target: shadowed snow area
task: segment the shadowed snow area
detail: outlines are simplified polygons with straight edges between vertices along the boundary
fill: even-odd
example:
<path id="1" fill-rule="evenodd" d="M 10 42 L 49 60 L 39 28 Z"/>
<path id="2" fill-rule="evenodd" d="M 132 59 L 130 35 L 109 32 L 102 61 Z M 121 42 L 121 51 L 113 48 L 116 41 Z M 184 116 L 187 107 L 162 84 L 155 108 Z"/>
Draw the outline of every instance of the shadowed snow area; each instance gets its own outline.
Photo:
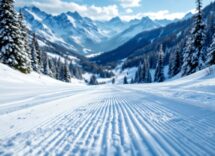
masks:
<path id="1" fill-rule="evenodd" d="M 120 156 L 126 155 L 163 156 L 167 155 L 174 156 L 192 156 L 215 155 L 215 67 L 209 68 L 187 77 L 158 84 L 126 85 L 107 85 L 91 87 L 77 84 L 65 84 L 44 76 L 40 76 L 34 73 L 30 75 L 24 75 L 1 64 L 0 66 L 0 155 L 69 155 L 94 156 L 105 155 L 109 156 L 113 155 Z"/>

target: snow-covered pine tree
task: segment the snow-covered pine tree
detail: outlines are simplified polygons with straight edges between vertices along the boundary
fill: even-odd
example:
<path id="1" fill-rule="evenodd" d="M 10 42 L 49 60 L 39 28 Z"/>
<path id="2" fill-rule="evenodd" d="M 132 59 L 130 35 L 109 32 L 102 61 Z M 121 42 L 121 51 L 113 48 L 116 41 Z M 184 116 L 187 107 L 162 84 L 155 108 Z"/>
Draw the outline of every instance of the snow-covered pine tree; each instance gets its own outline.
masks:
<path id="1" fill-rule="evenodd" d="M 137 83 L 141 82 L 140 81 L 140 76 L 142 67 L 141 69 L 141 66 L 143 65 L 139 64 L 138 68 L 135 74 L 135 79 L 133 80 Z"/>
<path id="2" fill-rule="evenodd" d="M 174 54 L 174 52 L 170 52 L 169 58 L 169 62 L 168 75 L 170 79 L 172 76 L 172 67 L 174 63 L 175 52 Z"/>
<path id="3" fill-rule="evenodd" d="M 144 76 L 144 82 L 147 83 L 151 83 L 152 81 L 152 79 L 150 71 L 149 57 L 148 57 L 144 59 L 144 66 L 145 70 L 144 68 L 145 75 L 144 73 L 145 78 Z"/>
<path id="4" fill-rule="evenodd" d="M 135 75 L 135 82 L 138 83 L 143 83 L 144 82 L 145 74 L 145 69 L 143 64 L 141 62 L 138 67 L 137 71 Z"/>
<path id="5" fill-rule="evenodd" d="M 55 78 L 56 78 L 56 68 L 55 63 L 56 59 L 54 58 L 49 58 L 48 63 L 49 61 L 49 70 L 50 68 L 49 73 L 50 77 Z"/>
<path id="6" fill-rule="evenodd" d="M 74 66 L 73 70 L 74 76 L 78 79 L 82 79 L 82 72 L 80 68 L 76 66 Z"/>
<path id="7" fill-rule="evenodd" d="M 59 76 L 58 74 L 58 80 L 63 81 L 65 81 L 65 67 L 64 62 L 63 64 L 60 60 L 60 62 L 57 63 L 59 63 L 58 66 L 58 72 Z"/>
<path id="8" fill-rule="evenodd" d="M 164 71 L 164 57 L 163 44 L 162 46 L 161 44 L 159 53 L 158 58 L 157 65 L 156 67 L 154 81 L 157 82 L 163 82 L 165 80 Z"/>
<path id="9" fill-rule="evenodd" d="M 127 76 L 125 76 L 123 80 L 123 84 L 128 84 Z"/>
<path id="10" fill-rule="evenodd" d="M 98 83 L 97 79 L 95 75 L 92 75 L 90 79 L 89 85 L 98 85 Z"/>
<path id="11" fill-rule="evenodd" d="M 183 50 L 183 60 L 182 71 L 181 69 L 182 73 L 182 76 L 184 76 L 188 75 L 192 73 L 192 61 L 191 57 L 192 59 L 192 54 L 195 50 L 191 43 L 192 41 L 192 39 L 190 35 L 187 39 L 186 44 Z"/>
<path id="12" fill-rule="evenodd" d="M 115 78 L 112 79 L 112 84 L 115 84 Z"/>
<path id="13" fill-rule="evenodd" d="M 130 82 L 130 84 L 134 84 L 135 82 L 133 78 L 132 78 Z"/>
<path id="14" fill-rule="evenodd" d="M 44 52 L 42 55 L 41 60 L 42 58 L 42 72 L 46 75 L 50 75 L 49 62 L 49 61 L 47 53 Z"/>
<path id="15" fill-rule="evenodd" d="M 71 82 L 71 77 L 69 67 L 68 62 L 69 61 L 65 60 L 64 69 L 64 78 L 65 82 Z"/>
<path id="16" fill-rule="evenodd" d="M 24 73 L 30 73 L 29 67 L 28 64 L 28 56 L 23 49 L 23 43 L 21 39 L 21 31 L 17 13 L 15 10 L 14 5 L 14 0 L 1 0 L 0 3 L 0 61 L 5 64 L 9 65 L 9 66 L 18 70 Z"/>
<path id="17" fill-rule="evenodd" d="M 22 52 L 26 54 L 27 56 L 26 58 L 28 70 L 30 71 L 31 69 L 31 53 L 29 45 L 29 41 L 28 30 L 25 24 L 24 23 L 24 18 L 22 13 L 20 10 L 18 17 L 20 28 L 21 33 L 20 38 L 23 44 L 22 47 Z"/>
<path id="18" fill-rule="evenodd" d="M 195 19 L 194 27 L 191 31 L 191 35 L 187 41 L 186 48 L 184 54 L 183 66 L 182 71 L 182 75 L 184 76 L 189 75 L 196 72 L 197 71 L 201 70 L 204 66 L 204 60 L 205 62 L 204 53 L 204 49 L 203 47 L 205 35 L 204 34 L 205 25 L 204 25 L 202 17 L 202 0 L 196 0 L 197 6 L 197 13 Z"/>
<path id="19" fill-rule="evenodd" d="M 40 55 L 40 51 L 38 51 L 38 47 L 36 46 L 37 42 L 36 36 L 34 32 L 31 44 L 31 59 L 32 69 L 37 72 L 40 72 L 40 65 L 41 63 L 39 59 L 41 57 L 37 55 Z"/>
<path id="20" fill-rule="evenodd" d="M 181 53 L 179 47 L 177 47 L 175 52 L 174 53 L 172 60 L 172 65 L 170 67 L 170 77 L 173 77 L 178 74 L 181 70 L 182 62 L 181 57 Z"/>
<path id="21" fill-rule="evenodd" d="M 42 60 L 41 59 L 42 52 L 39 45 L 36 35 L 35 33 L 34 35 L 34 41 L 35 47 L 37 54 L 38 64 L 39 62 L 38 66 L 39 64 L 39 68 L 41 68 L 42 61 L 41 63 Z"/>
<path id="22" fill-rule="evenodd" d="M 215 34 L 214 34 L 212 43 L 211 44 L 209 48 L 208 47 L 207 61 L 207 65 L 210 66 L 215 64 Z"/>
<path id="23" fill-rule="evenodd" d="M 61 69 L 61 63 L 60 56 L 59 58 L 55 60 L 56 76 L 56 79 L 59 80 L 61 80 L 61 75 L 60 77 Z"/>

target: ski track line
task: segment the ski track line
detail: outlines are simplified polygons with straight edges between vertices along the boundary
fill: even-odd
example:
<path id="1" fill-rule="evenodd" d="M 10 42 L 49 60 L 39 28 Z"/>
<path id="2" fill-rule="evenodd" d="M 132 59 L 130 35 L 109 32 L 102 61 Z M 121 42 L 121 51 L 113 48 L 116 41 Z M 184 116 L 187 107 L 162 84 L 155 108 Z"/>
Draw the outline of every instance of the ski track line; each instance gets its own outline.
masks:
<path id="1" fill-rule="evenodd" d="M 62 121 L 58 119 L 57 121 L 62 124 Z M 48 121 L 47 124 L 48 125 L 51 123 L 48 123 L 53 121 L 51 120 L 52 121 Z M 28 135 L 28 132 L 24 133 L 23 135 L 25 135 L 27 133 Z M 25 137 L 22 139 L 25 140 L 27 138 Z M 65 114 L 61 115 L 64 116 L 65 116 Z M 15 139 L 13 136 L 12 139 Z M 42 139 L 44 137 L 43 135 Z M 37 135 L 36 137 L 38 137 Z M 32 132 L 32 134 L 33 134 L 33 133 Z M 39 145 L 38 144 L 38 146 L 39 146 Z"/>
<path id="2" fill-rule="evenodd" d="M 180 117 L 181 120 L 179 120 L 184 122 L 184 124 L 181 127 L 180 125 L 180 132 L 176 129 L 178 129 L 178 125 L 175 126 L 177 126 L 176 128 L 172 127 L 169 127 L 176 130 L 174 131 L 178 131 L 177 135 L 178 134 L 180 133 L 183 137 L 181 138 L 185 138 L 189 139 L 190 138 L 190 142 L 192 142 L 201 148 L 202 148 L 208 152 L 211 152 L 212 156 L 213 155 L 215 150 L 215 146 L 214 142 L 212 142 L 208 143 L 209 140 L 205 139 L 205 135 L 204 137 L 199 134 L 204 134 L 205 131 L 207 131 L 207 128 L 205 129 L 206 126 L 204 124 L 204 127 L 199 126 L 199 125 L 196 120 L 196 119 L 187 118 L 186 116 L 182 115 L 183 116 L 175 114 L 177 115 L 174 115 Z M 159 103 L 154 102 L 153 105 L 150 106 L 155 108 L 153 110 L 157 109 L 155 107 L 159 108 L 160 106 L 160 110 L 159 111 L 161 112 L 165 110 L 164 106 L 163 108 Z M 196 126 L 195 131 L 197 132 L 192 131 L 192 134 L 187 134 L 189 129 L 185 127 L 192 127 L 190 129 L 191 131 L 194 123 Z M 190 137 L 190 136 L 195 135 L 195 137 L 191 138 Z M 204 146 L 203 148 L 202 144 L 208 146 Z M 204 141 L 200 143 L 199 142 L 199 141 Z M 165 125 L 168 126 L 168 124 Z M 203 128 L 203 130 L 200 129 Z M 195 140 L 196 142 L 196 143 L 194 142 Z M 191 123 L 192 125 L 189 124 Z M 184 125 L 185 124 L 186 124 L 186 126 Z M 214 126 L 213 127 L 214 129 Z"/>
<path id="3" fill-rule="evenodd" d="M 25 109 L 33 106 L 38 105 L 49 102 L 53 101 L 58 100 L 76 95 L 80 93 L 86 92 L 87 93 L 90 91 L 88 90 L 68 90 L 64 91 L 65 90 L 57 92 L 51 93 L 52 92 L 39 95 L 35 95 L 31 97 L 14 102 L 2 104 L 0 106 L 0 115 L 6 114 L 19 110 Z"/>
<path id="4" fill-rule="evenodd" d="M 143 120 L 142 123 L 147 127 L 148 131 L 152 133 L 152 136 L 157 140 L 155 141 L 159 142 L 163 149 L 166 149 L 166 152 L 170 153 L 172 152 L 175 155 L 186 155 L 185 152 L 188 153 L 191 151 L 187 151 L 182 147 L 177 147 L 180 146 L 180 145 L 176 139 L 170 135 L 167 134 L 165 135 L 169 137 L 166 137 L 161 133 L 159 131 L 163 130 L 162 127 L 157 128 L 156 124 L 154 125 L 150 124 L 151 120 L 150 123 L 147 118 L 151 115 L 149 114 L 148 113 L 147 115 L 146 110 L 144 106 L 144 111 L 140 112 L 142 113 L 137 113 L 138 120 Z M 137 112 L 142 109 L 141 108 L 140 106 L 138 109 L 136 107 L 134 111 Z M 143 114 L 146 114 L 146 118 L 143 117 Z M 142 119 L 139 118 L 142 117 Z M 166 129 L 167 131 L 169 130 L 167 129 Z M 172 151 L 171 152 L 167 152 L 170 151 Z M 172 155 L 174 155 L 173 154 L 169 154 Z M 175 142 L 172 141 L 174 140 Z M 138 117 L 139 116 L 141 117 Z M 184 150 L 181 150 L 182 149 Z"/>
<path id="5" fill-rule="evenodd" d="M 173 127 L 163 127 L 161 126 L 163 125 L 159 124 L 159 120 L 158 122 L 148 121 L 148 117 L 152 115 L 152 113 L 151 111 L 155 111 L 155 109 L 152 110 L 151 109 L 149 113 L 146 109 L 146 107 L 144 107 L 144 110 L 140 107 L 137 109 L 134 110 L 137 111 L 140 116 L 144 119 L 147 124 L 153 128 L 154 128 L 154 129 L 157 133 L 159 135 L 165 139 L 165 141 L 169 143 L 176 151 L 177 149 L 177 152 L 181 155 L 191 155 L 192 150 L 189 149 L 189 150 L 186 149 L 186 145 L 180 142 L 179 141 L 175 135 L 173 134 L 171 134 L 172 129 L 171 128 Z M 169 132 L 164 135 L 160 132 L 160 131 L 165 132 Z"/>
<path id="6" fill-rule="evenodd" d="M 149 156 L 149 154 L 154 155 L 160 155 L 158 154 L 164 155 L 165 153 L 164 151 L 160 146 L 154 139 L 149 132 L 145 127 L 143 127 L 142 123 L 140 123 L 137 119 L 137 118 L 134 114 L 134 113 L 131 109 L 131 108 L 127 106 L 129 104 L 125 103 L 121 106 L 124 106 L 127 111 L 128 115 L 130 118 L 141 139 L 141 141 L 145 143 L 148 153 Z M 156 151 L 155 149 L 156 146 Z"/>
<path id="7" fill-rule="evenodd" d="M 27 131 L 33 130 L 37 128 L 44 127 L 46 123 L 48 125 L 51 123 L 55 121 L 55 117 L 58 121 L 59 119 L 58 120 L 57 116 L 54 116 L 53 118 L 42 121 L 41 123 L 34 127 L 33 127 L 30 129 L 26 127 L 27 128 L 14 128 L 9 131 L 7 131 L 7 136 L 11 136 L 15 131 L 17 135 L 19 135 L 21 134 L 16 132 L 22 131 L 21 130 L 26 132 Z M 62 117 L 66 115 L 64 114 L 67 112 L 61 113 L 62 115 Z M 0 134 L 1 139 L 4 135 L 3 133 L 2 135 Z M 71 95 L 74 96 L 79 96 L 79 94 L 75 94 L 77 95 Z M 72 111 L 66 111 L 69 113 Z M 60 117 L 60 113 L 58 116 Z M 32 109 L 34 107 L 33 105 Z M 44 126 L 41 125 L 44 124 Z M 60 100 L 62 99 L 57 99 Z M 9 113 L 8 116 L 10 115 Z M 46 104 L 45 102 L 44 104 Z"/>
<path id="8" fill-rule="evenodd" d="M 186 129 L 180 129 L 180 132 L 178 129 L 178 124 L 177 127 L 168 127 L 168 129 L 171 129 L 177 132 L 177 135 L 181 135 L 182 140 L 183 138 L 187 140 L 186 141 L 195 145 L 194 147 L 197 146 L 197 149 L 202 149 L 197 151 L 201 152 L 202 151 L 203 153 L 202 148 L 204 151 L 204 155 L 205 153 L 206 152 L 211 154 L 209 155 L 214 155 L 214 150 L 215 152 L 214 148 L 213 143 L 208 144 L 208 140 L 204 140 L 206 139 L 198 134 L 200 133 L 194 133 L 195 137 L 191 138 L 190 139 L 190 135 L 193 135 L 193 133 L 191 134 L 187 134 L 187 133 Z M 164 107 L 158 104 L 155 103 L 157 102 L 152 102 L 154 103 L 150 103 L 152 104 L 147 107 L 149 108 L 151 107 L 152 109 L 148 112 L 153 112 L 155 110 L 159 108 L 161 110 L 159 111 L 163 111 L 166 109 L 161 107 Z M 192 122 L 191 121 L 195 123 L 195 120 L 192 121 L 192 120 L 184 118 L 187 120 L 182 120 L 186 123 L 185 124 Z M 203 140 L 204 141 L 201 145 L 197 142 L 199 142 L 199 140 Z M 206 146 L 203 147 L 202 144 L 204 144 L 205 146 L 205 144 L 209 146 L 211 148 L 209 148 Z M 159 125 L 159 129 L 163 126 Z M 186 127 L 187 126 L 183 125 L 182 128 Z M 194 140 L 198 140 L 196 142 L 192 141 Z M 168 124 L 165 124 L 165 126 L 168 126 Z M 154 107 L 157 106 L 157 108 Z M 162 113 L 165 114 L 165 112 Z M 147 115 L 150 116 L 150 115 L 151 114 Z M 179 115 L 174 115 L 177 116 Z M 134 108 L 136 108 L 135 106 Z M 201 132 L 200 134 L 202 134 Z M 151 99 L 150 100 L 151 102 Z M 145 107 L 144 108 L 145 110 Z"/>
<path id="9" fill-rule="evenodd" d="M 86 142 L 87 138 L 91 136 L 92 134 L 90 133 L 98 121 L 101 114 L 101 112 L 105 109 L 102 107 L 100 107 L 100 103 L 97 103 L 95 108 L 95 105 L 92 112 L 91 111 L 92 116 L 88 117 L 86 121 L 78 128 L 81 130 L 77 131 L 77 135 L 74 138 L 71 144 L 72 148 L 73 147 L 75 148 L 70 150 L 72 151 L 68 151 L 68 153 L 73 153 L 79 155 L 78 153 L 79 153 L 83 155 L 86 151 L 85 147 L 88 145 L 84 145 Z"/>
<path id="10" fill-rule="evenodd" d="M 62 136 L 58 136 L 52 135 L 51 139 L 51 141 L 49 136 L 49 138 L 46 138 L 50 141 L 48 142 L 46 140 L 44 145 L 40 145 L 38 146 L 42 146 L 46 147 L 45 151 L 48 152 L 55 154 L 60 153 L 62 149 L 60 145 L 61 145 L 62 142 L 67 140 L 71 135 L 75 135 L 74 136 L 78 133 L 77 131 L 81 128 L 76 125 L 80 125 L 81 122 L 80 119 L 82 119 L 82 120 L 90 118 L 91 115 L 92 117 L 92 113 L 87 113 L 83 116 L 82 116 L 83 114 L 77 118 L 76 116 L 76 120 L 71 122 L 70 120 L 64 122 L 67 122 L 63 124 L 62 123 L 61 129 L 59 131 L 59 133 L 63 133 L 62 132 L 64 133 L 60 135 Z M 69 128 L 73 127 L 77 129 L 74 132 Z M 82 127 L 85 123 L 84 121 L 81 125 Z M 40 151 L 36 154 L 38 154 L 42 153 L 42 151 Z M 70 140 L 70 145 L 72 142 L 72 140 Z M 59 149 L 59 152 L 58 150 L 54 151 L 55 149 Z M 58 128 L 60 128 L 59 125 L 58 124 Z"/>
<path id="11" fill-rule="evenodd" d="M 133 106 L 136 106 L 134 102 L 133 104 L 132 102 L 132 106 L 131 106 L 129 106 L 129 103 L 128 105 L 127 100 L 123 99 L 122 98 L 123 103 L 133 112 L 137 119 L 140 124 L 142 124 L 145 129 L 146 129 L 153 139 L 155 139 L 156 142 L 159 143 L 159 147 L 160 145 L 165 152 L 166 153 L 170 153 L 170 155 L 177 155 L 179 154 L 175 151 L 176 150 L 172 148 L 169 143 L 160 136 L 156 134 L 159 134 L 158 130 L 157 132 L 153 127 L 151 127 L 147 124 L 147 120 L 143 118 L 141 120 L 139 117 L 136 112 L 137 112 L 137 111 L 139 108 L 135 110 L 132 109 L 132 107 Z"/>
<path id="12" fill-rule="evenodd" d="M 190 117 L 164 106 L 166 102 L 172 103 L 171 99 L 161 97 L 154 95 L 149 97 L 140 92 L 134 92 L 130 89 L 126 90 L 113 87 L 110 87 L 101 92 L 100 88 L 90 92 L 89 96 L 96 93 L 100 95 L 96 98 L 92 98 L 85 104 L 81 105 L 74 109 L 68 110 L 44 121 L 22 133 L 21 131 L 28 129 L 16 129 L 18 132 L 5 140 L 0 140 L 0 155 L 23 155 L 42 156 L 46 155 L 71 156 L 130 156 L 161 156 L 198 156 L 207 155 L 211 156 L 215 155 L 215 147 L 214 136 L 211 137 L 208 133 L 209 129 L 215 129 L 213 119 L 209 118 L 215 116 L 210 114 L 205 117 L 205 114 L 200 114 L 200 118 L 194 115 Z M 7 133 L 13 134 L 14 129 Z M 156 101 L 160 99 L 165 99 L 165 101 Z M 199 119 L 204 116 L 202 120 Z"/>
<path id="13" fill-rule="evenodd" d="M 121 110 L 122 110 L 124 118 L 125 118 L 125 124 L 128 130 L 129 136 L 129 137 L 133 139 L 131 139 L 131 144 L 132 144 L 134 148 L 132 152 L 133 154 L 134 155 L 154 155 L 152 154 L 156 155 L 155 154 L 150 152 L 148 148 L 149 148 L 147 143 L 146 142 L 145 138 L 142 137 L 138 130 L 136 126 L 133 122 L 132 118 L 128 112 L 128 111 L 123 104 L 121 104 L 119 105 Z"/>

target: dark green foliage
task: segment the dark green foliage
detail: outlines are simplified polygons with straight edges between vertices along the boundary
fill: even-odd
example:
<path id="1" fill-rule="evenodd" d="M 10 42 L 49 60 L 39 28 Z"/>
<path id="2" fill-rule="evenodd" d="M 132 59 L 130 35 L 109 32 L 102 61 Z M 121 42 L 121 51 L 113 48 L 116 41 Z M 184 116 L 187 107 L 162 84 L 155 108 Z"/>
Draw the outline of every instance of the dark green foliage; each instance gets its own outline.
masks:
<path id="1" fill-rule="evenodd" d="M 157 68 L 156 66 L 154 81 L 157 82 L 163 82 L 165 80 L 164 73 L 164 56 L 163 47 L 161 44 L 159 53 L 158 57 Z"/>
<path id="2" fill-rule="evenodd" d="M 202 12 L 201 7 L 202 9 L 202 1 L 200 0 L 196 0 L 197 6 L 197 13 L 195 17 L 195 21 L 194 26 L 188 39 L 187 42 L 183 58 L 183 62 L 182 75 L 185 76 L 189 75 L 196 72 L 197 71 L 201 70 L 204 66 L 205 58 L 204 58 L 205 53 L 203 47 L 205 38 L 204 29 L 205 31 L 205 26 L 203 22 Z"/>
<path id="3" fill-rule="evenodd" d="M 24 45 L 23 40 L 22 40 L 24 36 L 22 36 L 24 31 L 22 25 L 19 25 L 23 22 L 18 20 L 19 19 L 14 7 L 14 0 L 1 0 L 0 3 L 0 61 L 5 64 L 9 65 L 9 66 L 18 70 L 24 73 L 28 73 L 30 72 L 29 61 L 29 57 L 27 53 L 26 52 Z"/>
<path id="4" fill-rule="evenodd" d="M 40 72 L 41 68 L 41 62 L 42 64 L 41 59 L 41 52 L 36 36 L 35 32 L 33 35 L 32 41 L 31 44 L 30 48 L 31 46 L 31 62 L 33 70 L 37 72 Z"/>
<path id="5" fill-rule="evenodd" d="M 179 48 L 180 47 L 177 47 L 174 53 L 171 53 L 169 67 L 169 74 L 170 78 L 173 77 L 179 73 L 180 73 L 182 65 L 182 58 L 181 53 L 182 53 Z"/>
<path id="6" fill-rule="evenodd" d="M 207 57 L 208 59 L 207 60 L 207 64 L 208 66 L 213 65 L 215 64 L 215 35 L 214 33 L 213 41 L 208 49 L 208 53 Z"/>
<path id="7" fill-rule="evenodd" d="M 112 84 L 115 84 L 115 78 L 112 79 Z"/>
<path id="8" fill-rule="evenodd" d="M 97 79 L 95 75 L 92 75 L 90 79 L 89 85 L 98 85 L 98 83 Z"/>
<path id="9" fill-rule="evenodd" d="M 128 84 L 127 76 L 125 76 L 123 80 L 123 84 Z"/>

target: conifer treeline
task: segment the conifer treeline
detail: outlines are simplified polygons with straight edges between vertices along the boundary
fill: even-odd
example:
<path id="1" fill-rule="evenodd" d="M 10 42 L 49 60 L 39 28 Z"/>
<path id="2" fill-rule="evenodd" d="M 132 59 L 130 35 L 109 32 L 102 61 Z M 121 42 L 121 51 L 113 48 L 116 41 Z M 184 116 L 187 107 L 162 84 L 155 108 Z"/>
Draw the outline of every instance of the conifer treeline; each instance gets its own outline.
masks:
<path id="1" fill-rule="evenodd" d="M 203 21 L 202 8 L 202 0 L 196 0 L 197 8 L 197 13 L 194 19 L 195 19 L 194 24 L 189 36 L 183 41 L 176 46 L 170 54 L 169 59 L 169 71 L 168 73 L 170 78 L 175 76 L 181 72 L 181 76 L 187 76 L 207 67 L 215 64 L 215 33 L 212 39 L 212 43 L 206 44 L 206 38 L 205 31 L 206 25 Z M 148 83 L 152 82 L 149 64 L 149 58 L 146 54 L 142 62 L 138 67 L 138 69 L 136 73 L 135 78 L 131 83 Z M 161 44 L 160 50 L 158 54 L 156 67 L 154 77 L 154 82 L 162 82 L 165 80 L 164 71 L 164 54 L 167 54 Z M 129 66 L 129 62 L 125 62 L 124 66 Z M 211 30 L 211 32 L 215 32 L 215 30 Z M 215 29 L 215 27 L 212 28 Z"/>
<path id="2" fill-rule="evenodd" d="M 67 60 L 63 60 L 59 58 L 52 58 L 48 56 L 46 52 L 42 52 L 39 46 L 37 39 L 36 34 L 33 34 L 31 39 L 27 28 L 24 23 L 24 19 L 21 12 L 17 13 L 14 7 L 14 0 L 1 0 L 0 3 L 0 62 L 6 64 L 15 69 L 27 74 L 33 71 L 47 75 L 62 81 L 69 82 L 71 81 L 71 77 L 75 77 L 81 80 L 82 76 L 81 77 L 82 73 L 80 69 Z"/>

